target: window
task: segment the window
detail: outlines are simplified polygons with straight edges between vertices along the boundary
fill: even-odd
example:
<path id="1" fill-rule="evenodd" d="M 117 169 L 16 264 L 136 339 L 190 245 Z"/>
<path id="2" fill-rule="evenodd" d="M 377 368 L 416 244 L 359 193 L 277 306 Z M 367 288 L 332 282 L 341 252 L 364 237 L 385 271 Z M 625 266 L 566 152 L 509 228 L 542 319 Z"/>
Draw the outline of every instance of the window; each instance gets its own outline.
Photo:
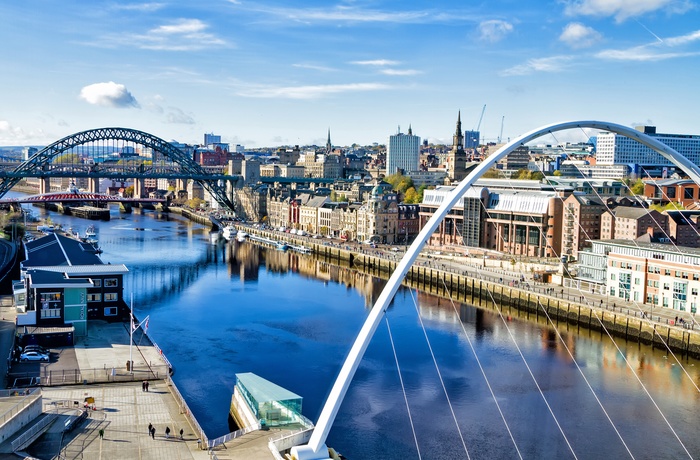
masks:
<path id="1" fill-rule="evenodd" d="M 117 299 L 117 293 L 106 293 L 104 299 L 106 301 L 116 301 Z"/>
<path id="2" fill-rule="evenodd" d="M 113 278 L 109 279 L 105 279 L 104 282 L 104 286 L 107 287 L 117 287 L 118 285 L 118 280 Z"/>
<path id="3" fill-rule="evenodd" d="M 92 282 L 93 280 L 94 287 L 101 287 L 102 285 L 102 280 L 100 279 L 93 279 Z"/>
<path id="4" fill-rule="evenodd" d="M 693 188 L 684 188 L 683 191 L 685 200 L 686 199 L 693 199 L 694 197 L 694 192 Z"/>
<path id="5" fill-rule="evenodd" d="M 40 305 L 41 309 L 51 309 L 60 308 L 61 304 L 61 292 L 45 292 L 40 294 Z"/>
<path id="6" fill-rule="evenodd" d="M 99 294 L 87 294 L 87 301 L 90 302 L 97 302 L 101 301 L 101 294 L 97 293 Z"/>
<path id="7" fill-rule="evenodd" d="M 611 273 L 610 277 L 611 281 L 615 281 L 616 279 L 616 275 L 615 273 Z"/>
<path id="8" fill-rule="evenodd" d="M 671 276 L 671 270 L 669 269 L 665 269 L 664 271 L 664 275 L 669 276 Z"/>
<path id="9" fill-rule="evenodd" d="M 104 310 L 104 316 L 116 316 L 118 312 L 118 308 L 116 307 L 106 307 Z"/>

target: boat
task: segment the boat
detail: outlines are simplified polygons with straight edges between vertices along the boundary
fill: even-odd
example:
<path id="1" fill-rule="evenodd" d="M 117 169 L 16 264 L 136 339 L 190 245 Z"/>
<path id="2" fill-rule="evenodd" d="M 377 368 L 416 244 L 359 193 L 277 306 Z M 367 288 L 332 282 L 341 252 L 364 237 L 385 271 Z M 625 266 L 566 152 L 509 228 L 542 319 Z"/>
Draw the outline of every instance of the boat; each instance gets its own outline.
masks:
<path id="1" fill-rule="evenodd" d="M 246 237 L 249 235 L 244 231 L 241 231 L 237 232 L 237 241 L 242 242 L 246 240 Z"/>
<path id="2" fill-rule="evenodd" d="M 284 242 L 281 241 L 276 243 L 276 249 L 281 251 L 285 251 L 288 249 L 288 245 Z"/>
<path id="3" fill-rule="evenodd" d="M 37 225 L 37 230 L 45 234 L 53 233 L 55 230 L 55 229 L 54 225 L 39 225 L 38 227 Z"/>
<path id="4" fill-rule="evenodd" d="M 97 236 L 96 235 L 95 227 L 92 225 L 91 225 L 87 227 L 85 231 L 85 238 L 89 238 Z"/>
<path id="5" fill-rule="evenodd" d="M 222 231 L 222 235 L 225 239 L 229 240 L 233 238 L 237 233 L 237 232 L 236 228 L 232 225 L 228 225 L 224 227 Z"/>

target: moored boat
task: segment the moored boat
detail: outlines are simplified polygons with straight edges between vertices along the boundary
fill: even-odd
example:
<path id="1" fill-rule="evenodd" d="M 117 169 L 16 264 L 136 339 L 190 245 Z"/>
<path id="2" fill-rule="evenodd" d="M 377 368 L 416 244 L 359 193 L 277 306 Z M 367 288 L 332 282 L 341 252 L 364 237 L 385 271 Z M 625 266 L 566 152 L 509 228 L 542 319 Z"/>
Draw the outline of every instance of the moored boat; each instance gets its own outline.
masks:
<path id="1" fill-rule="evenodd" d="M 85 236 L 85 238 L 89 238 L 97 236 L 96 235 L 96 231 L 94 226 L 92 225 L 91 225 L 87 227 L 84 234 Z"/>
<path id="2" fill-rule="evenodd" d="M 224 227 L 222 231 L 222 235 L 225 239 L 229 240 L 233 238 L 237 233 L 237 231 L 235 227 L 231 225 L 228 225 Z"/>

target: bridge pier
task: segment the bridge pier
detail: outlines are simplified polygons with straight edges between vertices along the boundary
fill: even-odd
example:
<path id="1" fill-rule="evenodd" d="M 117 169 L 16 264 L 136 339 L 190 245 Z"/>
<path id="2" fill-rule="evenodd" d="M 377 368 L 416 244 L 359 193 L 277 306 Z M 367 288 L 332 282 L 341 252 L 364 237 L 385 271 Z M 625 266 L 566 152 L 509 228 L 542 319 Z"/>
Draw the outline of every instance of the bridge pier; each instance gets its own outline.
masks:
<path id="1" fill-rule="evenodd" d="M 144 194 L 145 188 L 145 179 L 143 178 L 135 178 L 134 181 L 134 198 L 145 198 Z"/>
<path id="2" fill-rule="evenodd" d="M 43 194 L 50 193 L 51 191 L 50 182 L 50 178 L 48 177 L 40 177 L 39 180 L 39 194 Z"/>
<path id="3" fill-rule="evenodd" d="M 99 179 L 97 178 L 88 178 L 88 191 L 91 193 L 100 193 L 99 186 Z"/>

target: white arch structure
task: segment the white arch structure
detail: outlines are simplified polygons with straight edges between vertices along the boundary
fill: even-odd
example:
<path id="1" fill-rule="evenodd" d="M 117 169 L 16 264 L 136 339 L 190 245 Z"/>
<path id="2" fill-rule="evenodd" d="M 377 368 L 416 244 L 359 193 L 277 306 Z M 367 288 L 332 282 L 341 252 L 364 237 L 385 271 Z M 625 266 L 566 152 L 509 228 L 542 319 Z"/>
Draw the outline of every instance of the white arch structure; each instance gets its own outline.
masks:
<path id="1" fill-rule="evenodd" d="M 684 171 L 694 181 L 700 185 L 700 168 L 673 149 L 652 137 L 634 129 L 616 124 L 598 121 L 572 121 L 557 123 L 540 127 L 513 140 L 488 157 L 455 187 L 420 232 L 399 263 L 368 315 L 344 363 L 334 384 L 307 445 L 292 447 L 292 454 L 299 460 L 313 460 L 328 459 L 327 449 L 325 444 L 328 434 L 356 370 L 381 319 L 410 268 L 429 238 L 449 211 L 482 174 L 518 147 L 544 135 L 563 130 L 579 128 L 592 128 L 616 133 L 635 140 L 659 153 Z"/>

